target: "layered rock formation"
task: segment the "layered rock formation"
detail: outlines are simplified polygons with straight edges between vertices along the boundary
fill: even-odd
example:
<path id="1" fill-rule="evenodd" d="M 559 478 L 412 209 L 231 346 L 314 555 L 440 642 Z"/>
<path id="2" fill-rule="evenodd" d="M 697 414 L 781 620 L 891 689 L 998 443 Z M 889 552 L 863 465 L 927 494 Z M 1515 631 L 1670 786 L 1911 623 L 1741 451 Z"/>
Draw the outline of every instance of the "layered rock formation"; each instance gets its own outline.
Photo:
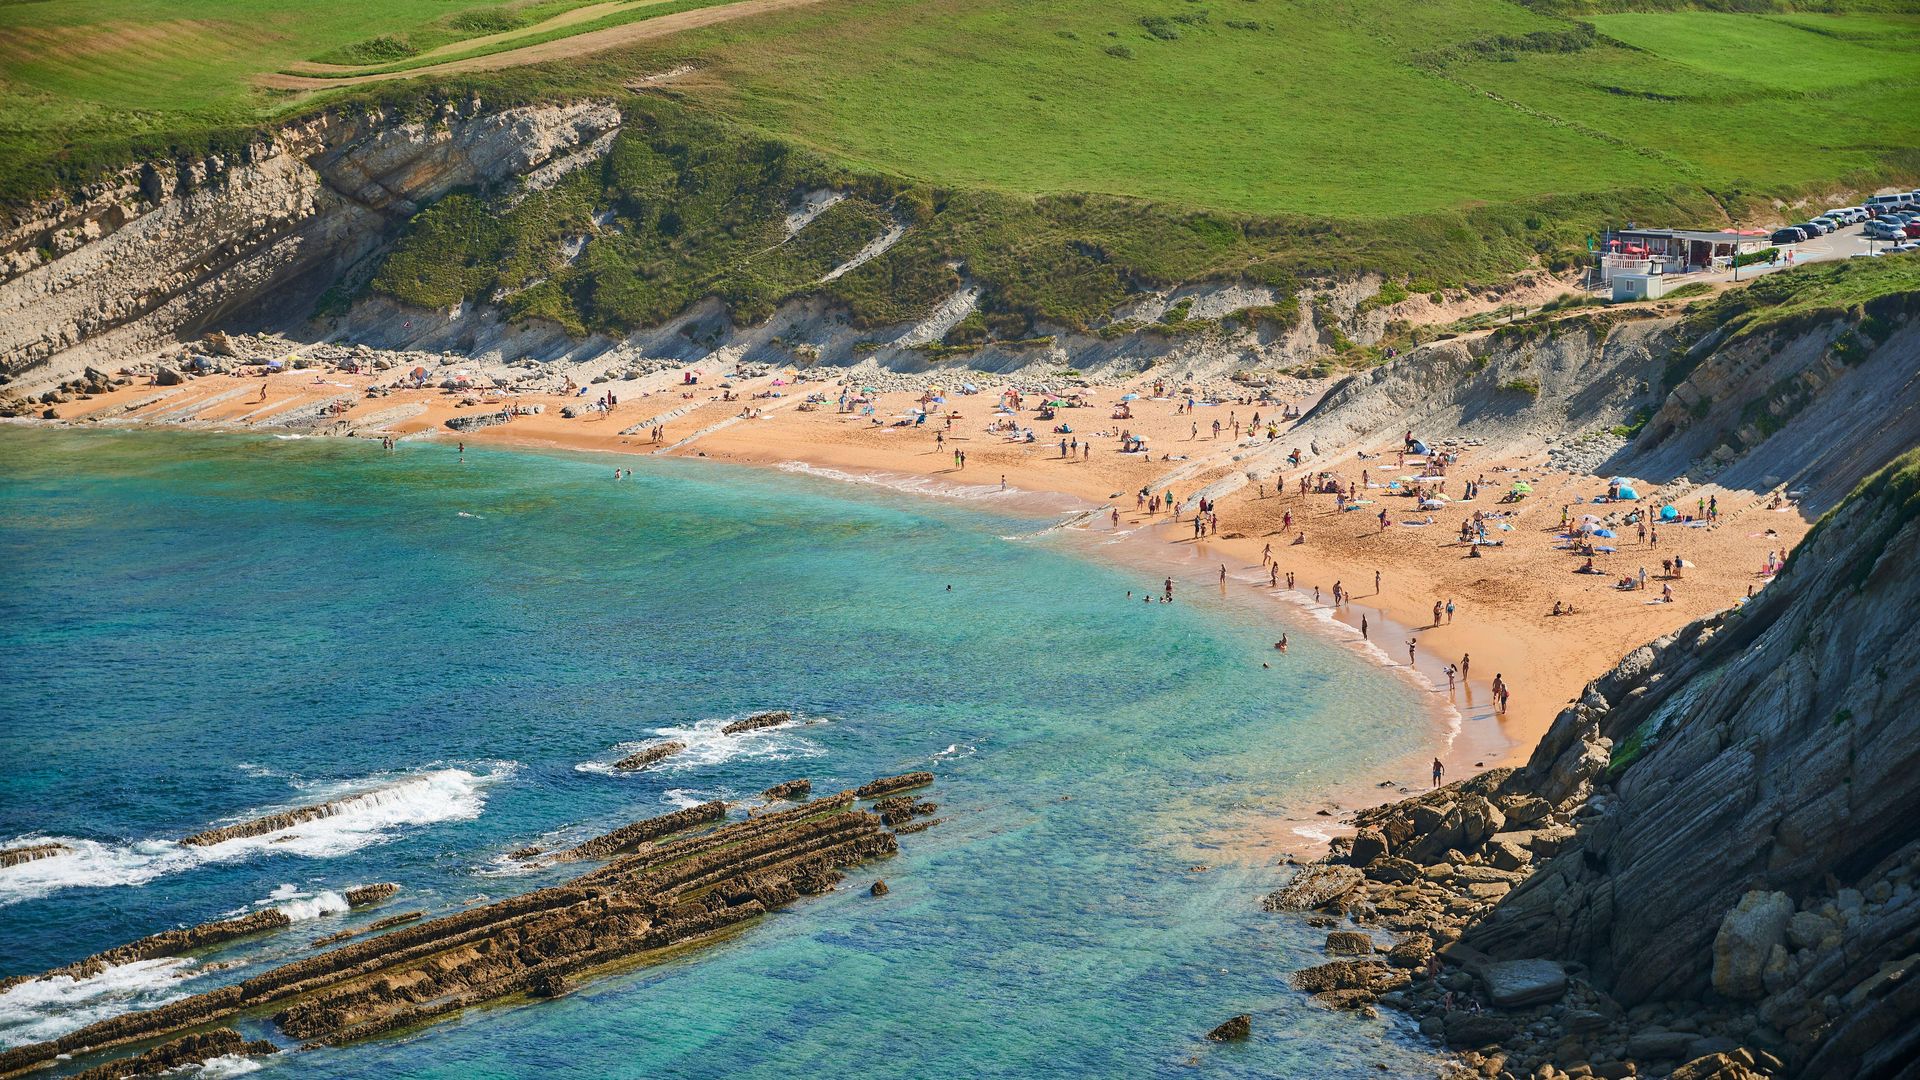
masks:
<path id="1" fill-rule="evenodd" d="M 271 1042 L 263 1040 L 248 1042 L 231 1028 L 218 1028 L 213 1030 L 186 1035 L 134 1057 L 108 1063 L 76 1074 L 73 1080 L 122 1080 L 133 1077 L 154 1075 L 202 1064 L 219 1057 L 257 1057 L 277 1053 L 277 1048 Z"/>
<path id="2" fill-rule="evenodd" d="M 20 209 L 0 234 L 0 375 L 17 376 L 58 355 L 65 370 L 145 353 L 250 310 L 279 307 L 304 317 L 317 296 L 386 244 L 400 225 L 423 205 L 456 188 L 488 186 L 601 153 L 622 119 L 613 104 L 591 102 L 490 111 L 474 99 L 443 106 L 433 118 L 411 119 L 379 112 L 322 115 L 257 141 L 230 158 L 146 164 L 90 187 L 77 197 Z"/>
<path id="3" fill-rule="evenodd" d="M 1673 1075 L 1774 1074 L 1829 1080 L 1910 1075 L 1920 1067 L 1920 738 L 1911 702 L 1920 686 L 1920 651 L 1913 634 L 1920 593 L 1920 450 L 1876 474 L 1811 532 L 1779 579 L 1742 608 L 1698 622 L 1631 655 L 1561 714 L 1524 769 L 1496 771 L 1357 816 L 1358 834 L 1270 899 L 1270 909 L 1330 911 L 1403 936 L 1367 971 L 1309 969 L 1305 989 L 1361 991 L 1329 1004 L 1363 1005 L 1375 998 L 1420 1014 L 1422 1030 L 1472 1052 L 1486 1076 L 1535 1075 L 1541 1066 L 1615 1076 L 1700 1058 Z M 1414 972 L 1403 989 L 1390 987 L 1384 971 L 1398 966 Z"/>
<path id="4" fill-rule="evenodd" d="M 0 850 L 0 868 L 10 867 L 22 863 L 69 854 L 72 850 L 61 843 L 49 843 L 26 845 Z"/>
<path id="5" fill-rule="evenodd" d="M 686 744 L 678 741 L 667 741 L 646 747 L 616 762 L 614 768 L 625 771 L 632 771 L 645 768 L 686 749 Z"/>
<path id="6" fill-rule="evenodd" d="M 792 713 L 784 710 L 757 712 L 743 719 L 729 723 L 722 728 L 722 734 L 733 735 L 783 724 L 792 721 Z"/>
<path id="7" fill-rule="evenodd" d="M 848 867 L 897 851 L 897 843 L 878 815 L 854 808 L 856 793 L 847 791 L 786 810 L 690 833 L 725 812 L 721 804 L 709 804 L 633 824 L 571 850 L 578 857 L 612 857 L 612 861 L 569 882 L 410 925 L 271 969 L 241 982 L 144 1011 L 103 1020 L 59 1039 L 0 1052 L 0 1074 L 11 1075 L 66 1055 L 88 1054 L 223 1023 L 240 1013 L 272 1008 L 277 1029 L 296 1040 L 342 1044 L 402 1028 L 511 995 L 556 997 L 583 975 L 733 928 L 793 899 L 830 890 Z"/>

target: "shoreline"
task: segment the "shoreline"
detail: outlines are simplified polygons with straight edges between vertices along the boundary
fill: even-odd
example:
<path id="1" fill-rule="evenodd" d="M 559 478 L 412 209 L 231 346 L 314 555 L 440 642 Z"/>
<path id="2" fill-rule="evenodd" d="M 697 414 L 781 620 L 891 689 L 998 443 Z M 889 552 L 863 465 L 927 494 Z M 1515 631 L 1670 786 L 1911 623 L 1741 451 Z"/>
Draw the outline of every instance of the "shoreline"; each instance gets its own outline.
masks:
<path id="1" fill-rule="evenodd" d="M 1543 494 L 1511 509 L 1505 546 L 1483 562 L 1465 561 L 1412 527 L 1374 530 L 1365 514 L 1340 515 L 1330 498 L 1239 487 L 1217 499 L 1218 534 L 1195 540 L 1170 531 L 1170 513 L 1128 506 L 1128 492 L 1165 489 L 1176 477 L 1186 497 L 1235 473 L 1242 451 L 1265 445 L 1254 439 L 1207 438 L 1171 397 L 1147 397 L 1149 373 L 1127 384 L 1087 388 L 1087 408 L 1062 410 L 1081 452 L 981 427 L 1031 424 L 1026 408 L 991 410 L 999 389 L 1020 381 L 980 377 L 981 393 L 947 400 L 935 425 L 912 421 L 914 392 L 893 387 L 872 395 L 868 414 L 836 411 L 830 397 L 854 376 L 834 371 L 825 379 L 763 371 L 725 375 L 718 386 L 687 383 L 671 370 L 605 386 L 621 399 L 603 412 L 591 409 L 581 393 L 520 390 L 503 398 L 466 389 L 400 387 L 370 394 L 380 374 L 303 372 L 209 375 L 169 387 L 130 384 L 64 408 L 59 419 L 22 421 L 28 426 L 135 427 L 490 445 L 522 449 L 685 457 L 805 474 L 925 497 L 987 502 L 1005 490 L 1039 515 L 1082 515 L 1076 525 L 1091 534 L 1095 508 L 1119 512 L 1127 545 L 1160 574 L 1210 584 L 1224 565 L 1228 580 L 1289 606 L 1302 625 L 1441 696 L 1445 665 L 1471 655 L 1473 674 L 1453 697 L 1429 703 L 1441 732 L 1432 740 L 1452 782 L 1484 769 L 1522 764 L 1561 708 L 1625 653 L 1737 598 L 1738 583 L 1753 578 L 1724 571 L 1701 587 L 1690 577 L 1676 603 L 1657 607 L 1642 594 L 1613 595 L 1606 577 L 1558 579 L 1566 564 L 1548 516 L 1556 502 L 1584 501 L 1596 478 L 1550 473 L 1532 458 L 1473 453 L 1468 469 L 1490 470 L 1495 491 L 1502 473 L 1532 478 Z M 1767 515 L 1765 540 L 1739 545 L 1723 534 L 1717 546 L 1787 552 L 1808 526 L 1797 514 Z M 1303 467 L 1343 475 L 1369 466 L 1384 483 L 1393 467 L 1374 457 L 1316 456 Z M 1258 584 L 1262 544 L 1276 545 L 1274 559 L 1297 578 L 1295 590 Z M 479 420 L 504 402 L 541 410 L 463 432 L 446 427 L 464 416 Z M 1148 439 L 1161 456 L 1120 453 L 1109 443 L 1122 427 Z M 1341 608 L 1309 599 L 1312 590 L 1344 579 L 1358 582 Z M 1111 398 L 1137 389 L 1130 415 L 1094 432 Z M 1341 815 L 1380 803 L 1384 790 L 1340 792 Z M 1491 711 L 1490 674 L 1499 674 L 1513 691 L 1509 712 Z M 1205 410 L 1209 422 L 1278 407 L 1225 403 Z M 1583 609 L 1572 619 L 1540 618 L 1563 590 Z M 1460 597 L 1460 620 L 1432 621 L 1428 605 Z M 1398 641 L 1418 642 L 1414 665 L 1397 662 Z M 1324 848 L 1326 819 L 1299 824 Z M 1680 533 L 1692 562 L 1705 537 Z M 327 401 L 343 403 L 339 412 L 306 417 Z M 1324 388 L 1301 386 L 1293 400 L 1309 400 Z M 1368 619 L 1371 641 L 1356 641 L 1360 617 Z M 641 433 L 663 423 L 660 442 Z M 1427 778 L 1423 761 L 1411 790 Z"/>

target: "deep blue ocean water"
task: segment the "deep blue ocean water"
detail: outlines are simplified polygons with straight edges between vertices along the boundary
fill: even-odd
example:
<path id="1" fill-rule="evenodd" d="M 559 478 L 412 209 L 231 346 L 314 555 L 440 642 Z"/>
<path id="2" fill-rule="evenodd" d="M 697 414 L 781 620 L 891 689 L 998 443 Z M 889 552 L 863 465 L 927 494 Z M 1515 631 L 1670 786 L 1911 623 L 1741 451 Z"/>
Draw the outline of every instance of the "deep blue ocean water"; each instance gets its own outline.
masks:
<path id="1" fill-rule="evenodd" d="M 0 997 L 0 1046 L 46 1038 L 100 1016 L 219 985 L 259 964 L 305 954 L 312 938 L 398 910 L 442 910 L 560 880 L 504 861 L 509 849 L 578 839 L 706 797 L 742 797 L 800 775 L 824 792 L 914 768 L 934 769 L 944 824 L 902 839 L 902 852 L 708 950 L 594 982 L 555 1002 L 479 1010 L 404 1037 L 271 1059 L 266 1070 L 306 1076 L 528 1077 L 1427 1076 L 1436 1061 L 1391 1021 L 1330 1015 L 1285 986 L 1285 973 L 1320 961 L 1321 932 L 1257 908 L 1282 871 L 1230 842 L 1246 822 L 1300 811 L 1332 786 L 1365 782 L 1422 751 L 1435 735 L 1414 694 L 1355 654 L 1294 628 L 1292 652 L 1269 670 L 1277 613 L 1183 584 L 1181 603 L 1126 602 L 1154 579 L 1095 557 L 1092 539 L 993 499 L 945 501 L 702 462 L 630 460 L 632 479 L 612 481 L 613 459 L 369 443 L 184 434 L 0 430 L 0 843 L 60 838 L 77 854 L 0 871 L 0 975 L 40 971 L 148 933 L 276 904 L 306 917 L 289 930 L 193 961 L 159 961 L 84 984 L 30 983 Z M 263 812 L 373 790 L 353 812 L 260 840 L 183 850 L 175 838 Z M 615 775 L 606 763 L 663 734 L 693 743 L 662 769 Z M 733 738 L 716 733 L 727 718 L 762 708 L 794 708 L 808 724 Z M 405 889 L 384 907 L 342 915 L 332 893 L 386 879 Z M 1200 1035 L 1235 1012 L 1254 1014 L 1253 1040 L 1217 1047 Z M 883 900 L 863 893 L 874 876 L 893 888 Z"/>

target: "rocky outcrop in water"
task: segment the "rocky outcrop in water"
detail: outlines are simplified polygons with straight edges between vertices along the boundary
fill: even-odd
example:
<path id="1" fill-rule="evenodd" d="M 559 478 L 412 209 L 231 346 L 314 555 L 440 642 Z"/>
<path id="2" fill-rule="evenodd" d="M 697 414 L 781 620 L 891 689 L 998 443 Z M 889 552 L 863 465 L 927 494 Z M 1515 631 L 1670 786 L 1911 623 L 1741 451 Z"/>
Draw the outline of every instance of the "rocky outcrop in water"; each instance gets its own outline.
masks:
<path id="1" fill-rule="evenodd" d="M 637 850 L 640 846 L 676 832 L 724 819 L 728 804 L 715 800 L 632 824 L 553 855 L 556 862 L 587 859 L 603 859 Z"/>
<path id="2" fill-rule="evenodd" d="M 1251 1015 L 1241 1014 L 1230 1018 L 1207 1033 L 1207 1038 L 1214 1041 L 1227 1041 L 1245 1039 L 1251 1035 Z"/>
<path id="3" fill-rule="evenodd" d="M 1386 962 L 1411 972 L 1410 984 L 1377 997 L 1421 1017 L 1421 1030 L 1466 1051 L 1485 1076 L 1533 1076 L 1583 1065 L 1595 1077 L 1673 1069 L 1676 1076 L 1780 1075 L 1820 1080 L 1905 1076 L 1920 1068 L 1920 736 L 1911 704 L 1920 688 L 1920 573 L 1920 451 L 1913 451 L 1869 480 L 1808 535 L 1779 579 L 1741 608 L 1699 621 L 1630 655 L 1559 716 L 1523 770 L 1498 770 L 1356 816 L 1359 833 L 1273 898 L 1270 908 L 1324 910 L 1400 935 Z"/>
<path id="4" fill-rule="evenodd" d="M 668 741 L 649 746 L 614 763 L 613 768 L 624 771 L 633 771 L 645 768 L 686 749 L 686 744 L 678 741 Z"/>
<path id="5" fill-rule="evenodd" d="M 772 786 L 761 793 L 761 798 L 767 802 L 782 801 L 797 801 L 807 796 L 811 791 L 811 780 L 801 778 Z"/>
<path id="6" fill-rule="evenodd" d="M 110 967 L 156 958 L 177 956 L 249 936 L 281 929 L 291 925 L 292 919 L 278 908 L 268 908 L 248 915 L 155 934 L 93 955 L 74 963 L 37 975 L 21 975 L 0 979 L 0 991 L 27 981 L 63 976 L 77 980 L 95 976 Z"/>
<path id="7" fill-rule="evenodd" d="M 853 808 L 854 792 L 843 792 L 805 805 L 681 836 L 687 817 L 667 814 L 672 824 L 635 823 L 629 830 L 653 831 L 658 837 L 569 882 L 425 921 L 271 969 L 244 981 L 141 1012 L 110 1018 L 54 1040 L 0 1052 L 0 1074 L 13 1074 L 65 1055 L 87 1054 L 226 1021 L 239 1013 L 273 1008 L 276 1028 L 295 1040 L 339 1044 L 418 1025 L 475 1005 L 519 994 L 552 997 L 592 971 L 629 963 L 727 931 L 798 897 L 829 891 L 847 868 L 897 851 L 897 843 L 876 815 Z M 613 847 L 626 850 L 637 833 L 620 829 Z"/>
<path id="8" fill-rule="evenodd" d="M 877 779 L 857 789 L 854 794 L 861 800 L 876 799 L 899 792 L 931 784 L 934 779 L 932 772 L 920 771 L 893 777 Z"/>
<path id="9" fill-rule="evenodd" d="M 722 728 L 722 734 L 734 735 L 746 732 L 785 724 L 792 720 L 791 712 L 784 710 L 757 712 L 743 719 L 731 722 Z"/>
<path id="10" fill-rule="evenodd" d="M 254 1057 L 277 1053 L 278 1049 L 272 1042 L 264 1040 L 248 1042 L 232 1028 L 218 1028 L 213 1030 L 186 1035 L 134 1057 L 108 1063 L 76 1074 L 73 1080 L 124 1080 L 128 1078 L 155 1075 L 205 1063 L 215 1058 L 231 1056 Z"/>
<path id="11" fill-rule="evenodd" d="M 874 803 L 872 809 L 881 816 L 889 827 L 896 827 L 907 823 L 917 816 L 929 816 L 938 811 L 938 805 L 930 801 L 917 802 L 910 796 L 900 795 L 880 799 Z"/>
<path id="12" fill-rule="evenodd" d="M 206 830 L 183 838 L 179 843 L 189 846 L 210 846 L 232 840 L 257 836 L 293 827 L 307 822 L 334 816 L 348 809 L 358 801 L 374 793 L 365 793 L 350 797 L 277 812 L 231 825 Z"/>
<path id="13" fill-rule="evenodd" d="M 310 943 L 310 948 L 321 949 L 357 937 L 376 933 L 426 917 L 424 911 L 411 911 L 381 918 L 363 927 L 352 928 L 319 938 Z"/>
<path id="14" fill-rule="evenodd" d="M 9 867 L 23 863 L 70 854 L 71 849 L 60 843 L 43 843 L 0 850 L 0 868 Z"/>
<path id="15" fill-rule="evenodd" d="M 401 887 L 396 883 L 378 883 L 348 889 L 343 895 L 348 907 L 361 907 L 378 903 L 393 896 Z"/>

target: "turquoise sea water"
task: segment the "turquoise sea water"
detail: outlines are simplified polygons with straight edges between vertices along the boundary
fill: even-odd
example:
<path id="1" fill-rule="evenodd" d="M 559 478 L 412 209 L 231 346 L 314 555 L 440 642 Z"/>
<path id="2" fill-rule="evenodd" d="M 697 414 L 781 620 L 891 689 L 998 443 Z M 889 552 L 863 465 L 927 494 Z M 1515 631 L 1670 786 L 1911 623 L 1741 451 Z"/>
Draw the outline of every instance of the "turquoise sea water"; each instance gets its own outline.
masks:
<path id="1" fill-rule="evenodd" d="M 481 1010 L 402 1038 L 273 1059 L 267 1070 L 307 1076 L 531 1077 L 1430 1076 L 1434 1060 L 1393 1023 L 1330 1015 L 1285 986 L 1285 972 L 1320 961 L 1320 933 L 1257 909 L 1281 871 L 1230 843 L 1238 831 L 1419 753 L 1434 734 L 1412 692 L 1352 653 L 1294 630 L 1292 652 L 1269 670 L 1276 613 L 1185 585 L 1173 606 L 1125 601 L 1153 581 L 1090 556 L 1096 541 L 994 500 L 922 500 L 825 480 L 684 461 L 631 461 L 632 479 L 612 481 L 612 459 L 407 445 L 394 455 L 357 441 L 0 429 L 0 843 L 62 838 L 77 854 L 0 871 L 0 975 L 40 971 L 138 936 L 274 903 L 306 917 L 289 930 L 192 962 L 158 962 L 78 985 L 31 983 L 0 996 L 0 1046 L 45 1038 L 97 1017 L 219 985 L 328 933 L 396 910 L 444 910 L 557 880 L 513 871 L 506 850 L 586 836 L 705 797 L 740 797 L 800 775 L 825 792 L 916 767 L 934 769 L 945 824 L 903 839 L 900 857 L 855 872 L 839 892 L 795 905 L 712 949 L 595 982 L 553 1003 Z M 182 849 L 172 839 L 248 815 L 375 789 L 353 812 L 294 830 L 296 840 Z M 665 733 L 693 744 L 660 770 L 616 776 L 604 764 Z M 793 707 L 809 724 L 729 739 L 716 732 L 728 716 Z M 382 909 L 339 915 L 329 893 L 390 879 L 406 890 Z M 1239 1011 L 1255 1015 L 1249 1043 L 1216 1047 L 1200 1035 Z M 893 894 L 869 899 L 863 886 L 884 875 Z"/>

